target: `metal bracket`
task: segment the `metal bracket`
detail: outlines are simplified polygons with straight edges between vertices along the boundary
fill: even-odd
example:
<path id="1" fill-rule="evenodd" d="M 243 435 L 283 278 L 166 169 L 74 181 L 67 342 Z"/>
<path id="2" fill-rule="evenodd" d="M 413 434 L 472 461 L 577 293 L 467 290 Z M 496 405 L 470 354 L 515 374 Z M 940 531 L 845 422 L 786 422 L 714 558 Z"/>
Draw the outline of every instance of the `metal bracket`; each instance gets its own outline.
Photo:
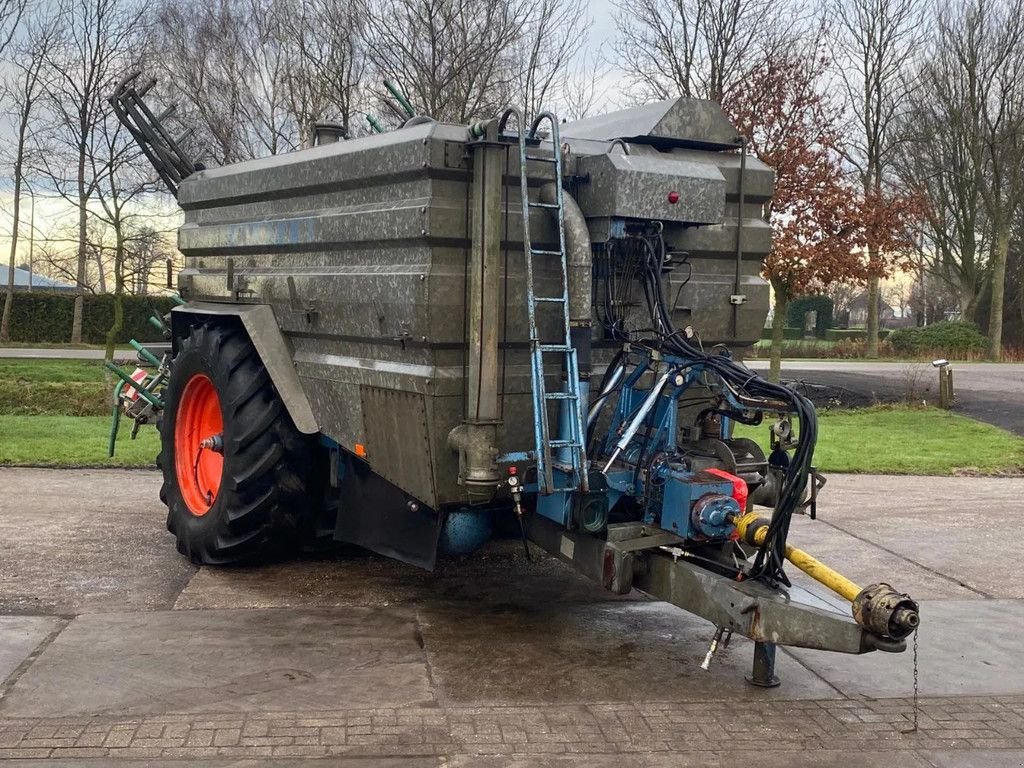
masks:
<path id="1" fill-rule="evenodd" d="M 302 301 L 297 292 L 295 285 L 294 277 L 290 275 L 287 278 L 287 283 L 289 294 L 289 308 L 294 312 L 302 313 L 307 315 L 307 319 L 311 321 L 313 316 L 317 315 L 319 312 L 316 301 L 312 300 Z"/>

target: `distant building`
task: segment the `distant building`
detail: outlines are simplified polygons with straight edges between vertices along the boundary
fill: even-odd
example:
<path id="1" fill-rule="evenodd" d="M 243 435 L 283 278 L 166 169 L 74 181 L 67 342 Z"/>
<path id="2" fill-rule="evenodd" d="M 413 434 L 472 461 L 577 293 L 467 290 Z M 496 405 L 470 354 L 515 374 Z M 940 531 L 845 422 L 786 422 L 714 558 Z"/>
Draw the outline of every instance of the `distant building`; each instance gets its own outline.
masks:
<path id="1" fill-rule="evenodd" d="M 19 291 L 28 291 L 31 285 L 31 290 L 64 292 L 71 293 L 76 292 L 76 286 L 34 273 L 22 267 L 16 267 L 14 271 L 14 290 Z M 6 268 L 0 267 L 0 290 L 6 289 L 8 278 L 8 272 Z"/>
<path id="2" fill-rule="evenodd" d="M 867 323 L 868 305 L 867 291 L 863 291 L 851 300 L 849 306 L 849 327 L 866 327 Z M 896 315 L 896 311 L 879 297 L 879 318 L 880 326 L 884 326 L 891 322 Z"/>

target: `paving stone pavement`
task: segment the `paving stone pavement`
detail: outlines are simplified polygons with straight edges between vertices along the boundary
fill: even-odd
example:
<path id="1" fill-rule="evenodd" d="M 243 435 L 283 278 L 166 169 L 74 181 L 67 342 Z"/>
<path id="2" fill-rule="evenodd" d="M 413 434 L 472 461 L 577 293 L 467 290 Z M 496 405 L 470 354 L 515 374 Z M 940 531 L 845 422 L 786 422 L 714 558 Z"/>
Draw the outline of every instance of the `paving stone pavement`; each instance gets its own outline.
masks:
<path id="1" fill-rule="evenodd" d="M 690 760 L 724 743 L 735 749 L 770 744 L 773 750 L 861 750 L 868 744 L 883 750 L 1024 750 L 1024 696 L 929 698 L 919 700 L 917 731 L 913 731 L 913 699 L 783 701 L 734 703 L 720 701 L 496 707 L 444 707 L 365 709 L 307 712 L 169 714 L 136 718 L 71 717 L 0 720 L 0 758 L 104 758 L 121 760 L 289 757 L 315 758 L 348 757 L 352 758 L 552 755 L 561 754 L 594 755 L 671 752 L 686 754 Z"/>
<path id="2" fill-rule="evenodd" d="M 828 517 L 795 521 L 794 539 L 864 584 L 885 577 L 922 600 L 918 726 L 914 731 L 912 654 L 849 656 L 788 649 L 779 655 L 781 688 L 754 691 L 743 680 L 751 654 L 744 639 L 719 652 L 709 672 L 699 669 L 711 632 L 706 622 L 636 594 L 619 599 L 549 559 L 524 560 L 518 541 L 504 542 L 428 573 L 355 552 L 244 568 L 196 570 L 175 554 L 155 498 L 159 478 L 149 473 L 0 470 L 0 767 L 141 765 L 166 768 L 203 764 L 216 768 L 317 765 L 351 768 L 684 768 L 802 768 L 1020 768 L 1024 766 L 1023 561 L 999 526 L 1024 494 L 1024 479 L 833 477 L 828 485 Z"/>

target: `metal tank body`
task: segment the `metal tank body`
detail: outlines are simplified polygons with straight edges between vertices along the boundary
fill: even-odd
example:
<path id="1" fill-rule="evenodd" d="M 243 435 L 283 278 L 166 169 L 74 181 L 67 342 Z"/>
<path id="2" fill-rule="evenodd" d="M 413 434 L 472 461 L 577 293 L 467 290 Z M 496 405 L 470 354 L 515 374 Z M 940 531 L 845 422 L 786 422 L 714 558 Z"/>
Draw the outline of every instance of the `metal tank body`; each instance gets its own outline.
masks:
<path id="1" fill-rule="evenodd" d="M 458 482 L 459 461 L 447 441 L 450 431 L 465 419 L 468 327 L 467 282 L 472 236 L 473 139 L 467 126 L 425 122 L 399 130 L 199 172 L 182 181 L 178 200 L 186 216 L 178 238 L 186 266 L 178 278 L 182 296 L 193 302 L 269 304 L 289 344 L 295 368 L 321 433 L 349 450 L 359 453 L 379 475 L 432 509 L 466 502 L 468 490 Z M 586 217 L 594 254 L 595 297 L 603 291 L 600 264 L 608 238 L 633 221 L 661 221 L 675 264 L 667 282 L 677 327 L 693 326 L 704 343 L 746 347 L 758 338 L 768 309 L 768 285 L 758 276 L 771 239 L 762 211 L 772 192 L 773 173 L 739 151 L 739 137 L 711 102 L 677 99 L 561 126 L 568 187 Z M 499 440 L 503 451 L 525 450 L 533 439 L 518 155 L 512 142 L 506 155 L 500 220 L 501 244 L 500 302 L 492 310 L 498 324 Z M 622 343 L 605 338 L 597 299 L 592 329 L 596 373 Z M 532 232 L 557 238 L 544 210 L 533 210 Z M 534 195 L 549 179 L 538 171 Z M 539 282 L 561 280 L 554 268 Z M 552 153 L 552 146 L 542 144 L 534 153 Z"/>

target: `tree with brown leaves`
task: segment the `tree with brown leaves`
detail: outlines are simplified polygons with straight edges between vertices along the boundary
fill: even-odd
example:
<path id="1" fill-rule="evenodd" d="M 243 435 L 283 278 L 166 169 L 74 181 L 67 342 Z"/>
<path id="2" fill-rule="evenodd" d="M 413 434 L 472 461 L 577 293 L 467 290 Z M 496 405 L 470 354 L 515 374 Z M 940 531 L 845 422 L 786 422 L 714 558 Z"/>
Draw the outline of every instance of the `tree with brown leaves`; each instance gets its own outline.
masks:
<path id="1" fill-rule="evenodd" d="M 836 281 L 861 281 L 867 277 L 866 265 L 856 251 L 861 234 L 860 213 L 856 191 L 844 171 L 838 147 L 837 110 L 825 99 L 821 85 L 828 63 L 816 50 L 801 54 L 793 51 L 769 57 L 749 76 L 746 88 L 737 91 L 723 106 L 747 142 L 748 149 L 776 172 L 775 194 L 766 213 L 773 230 L 772 247 L 763 269 L 774 290 L 774 306 L 770 371 L 771 380 L 779 379 L 786 308 L 790 300 L 812 289 L 821 290 Z"/>

